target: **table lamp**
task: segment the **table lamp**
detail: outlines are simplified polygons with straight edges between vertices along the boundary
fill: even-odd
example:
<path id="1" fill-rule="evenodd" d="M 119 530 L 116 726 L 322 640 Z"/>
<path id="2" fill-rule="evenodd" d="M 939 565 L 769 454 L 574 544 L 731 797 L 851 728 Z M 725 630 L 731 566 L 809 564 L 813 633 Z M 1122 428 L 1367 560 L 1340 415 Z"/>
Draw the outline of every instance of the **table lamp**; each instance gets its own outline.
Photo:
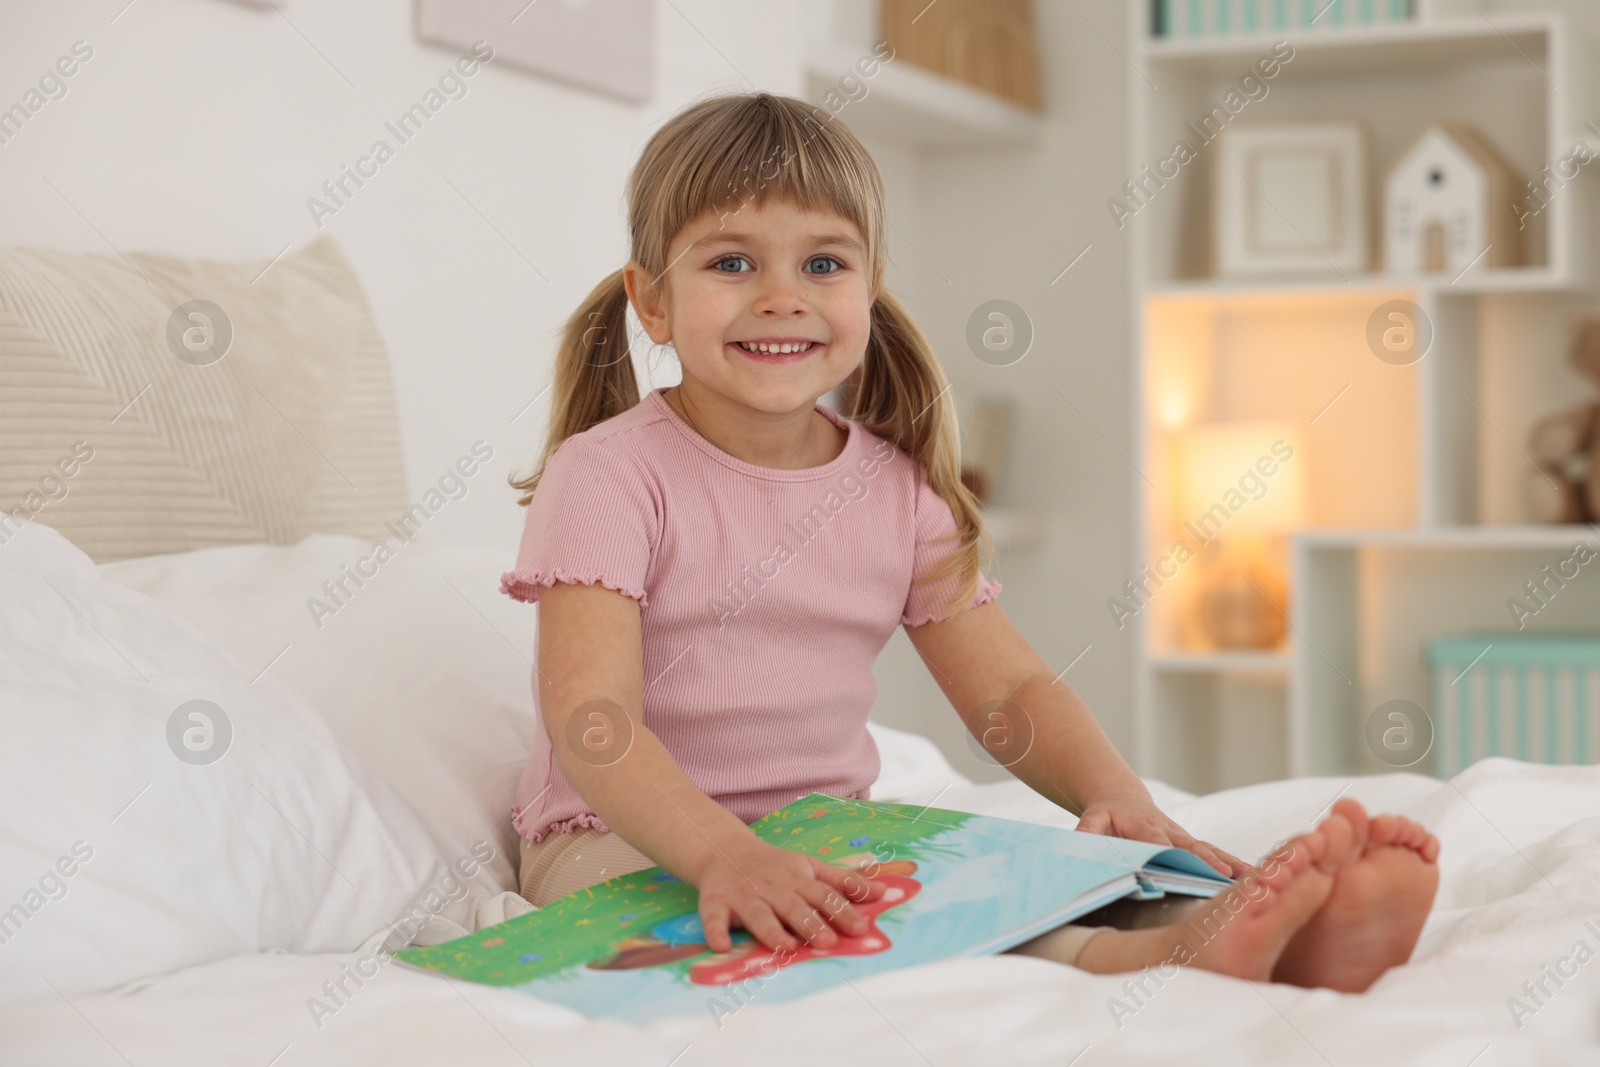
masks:
<path id="1" fill-rule="evenodd" d="M 1268 539 L 1305 525 L 1306 459 L 1302 436 L 1297 423 L 1277 421 L 1243 421 L 1197 424 L 1181 432 L 1182 536 L 1193 542 L 1219 541 L 1220 555 L 1203 578 L 1195 600 L 1199 628 L 1215 647 L 1230 649 L 1266 649 L 1278 646 L 1287 630 L 1287 579 L 1269 550 Z"/>

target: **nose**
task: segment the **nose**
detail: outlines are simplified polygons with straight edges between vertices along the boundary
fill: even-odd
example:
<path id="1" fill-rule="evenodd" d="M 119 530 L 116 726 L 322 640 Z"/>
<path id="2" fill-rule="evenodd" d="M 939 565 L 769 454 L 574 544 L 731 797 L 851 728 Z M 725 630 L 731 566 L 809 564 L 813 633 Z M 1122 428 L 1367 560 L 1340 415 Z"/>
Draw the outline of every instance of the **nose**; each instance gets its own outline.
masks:
<path id="1" fill-rule="evenodd" d="M 792 275 L 782 272 L 771 272 L 767 276 L 757 296 L 754 309 L 757 314 L 784 316 L 805 312 L 807 303 L 803 290 L 804 281 L 797 275 Z"/>

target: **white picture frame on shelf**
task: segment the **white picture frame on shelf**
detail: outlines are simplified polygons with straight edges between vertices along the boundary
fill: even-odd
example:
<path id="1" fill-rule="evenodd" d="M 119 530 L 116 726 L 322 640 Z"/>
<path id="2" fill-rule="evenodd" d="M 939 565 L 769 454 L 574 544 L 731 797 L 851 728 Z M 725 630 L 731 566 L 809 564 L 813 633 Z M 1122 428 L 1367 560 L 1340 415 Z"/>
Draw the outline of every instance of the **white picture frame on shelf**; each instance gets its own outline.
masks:
<path id="1" fill-rule="evenodd" d="M 1370 271 L 1372 246 L 1367 129 L 1362 121 L 1337 119 L 1312 121 L 1235 123 L 1219 134 L 1214 203 L 1217 273 L 1224 276 L 1264 276 L 1286 272 L 1345 275 Z"/>

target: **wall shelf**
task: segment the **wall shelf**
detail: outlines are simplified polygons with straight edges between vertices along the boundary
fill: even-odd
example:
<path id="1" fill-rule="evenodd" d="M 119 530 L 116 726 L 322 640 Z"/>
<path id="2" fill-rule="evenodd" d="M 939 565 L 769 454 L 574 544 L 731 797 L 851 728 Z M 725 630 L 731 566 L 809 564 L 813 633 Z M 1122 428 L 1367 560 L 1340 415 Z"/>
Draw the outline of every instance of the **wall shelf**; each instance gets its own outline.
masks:
<path id="1" fill-rule="evenodd" d="M 1290 666 L 1290 657 L 1287 652 L 1269 651 L 1242 651 L 1219 650 L 1211 651 L 1161 654 L 1151 656 L 1148 661 L 1152 669 L 1165 672 L 1287 674 Z"/>
<path id="2" fill-rule="evenodd" d="M 1515 526 L 1437 526 L 1428 528 L 1402 529 L 1310 531 L 1295 536 L 1307 549 L 1405 548 L 1439 550 L 1456 548 L 1467 549 L 1562 549 L 1581 541 L 1600 548 L 1600 527 L 1584 524 L 1554 524 Z"/>
<path id="3" fill-rule="evenodd" d="M 994 95 L 896 60 L 882 64 L 872 78 L 857 76 L 867 95 L 847 102 L 836 112 L 853 130 L 902 141 L 920 149 L 962 149 L 986 146 L 1024 146 L 1036 142 L 1043 125 L 1037 114 Z M 857 60 L 871 52 L 834 43 L 813 45 L 805 65 L 807 99 L 823 106 L 830 91 L 838 91 L 839 78 L 854 71 Z"/>
<path id="4" fill-rule="evenodd" d="M 1566 292 L 1582 289 L 1581 285 L 1564 272 L 1542 267 L 1515 267 L 1490 270 L 1470 270 L 1454 281 L 1449 275 L 1413 275 L 1370 273 L 1355 275 L 1349 279 L 1313 277 L 1194 279 L 1173 280 L 1150 286 L 1147 294 L 1156 298 L 1189 296 L 1210 300 L 1225 300 L 1232 297 L 1310 296 L 1322 297 L 1344 293 L 1372 293 L 1397 291 L 1430 292 L 1444 295 L 1459 294 L 1545 292 Z"/>
<path id="5" fill-rule="evenodd" d="M 1261 55 L 1270 52 L 1276 42 L 1288 38 L 1297 53 L 1293 63 L 1305 73 L 1348 75 L 1403 66 L 1415 70 L 1439 68 L 1499 60 L 1518 50 L 1535 62 L 1545 59 L 1552 17 L 1537 13 L 1436 20 L 1348 27 L 1307 33 L 1292 30 L 1217 38 L 1141 38 L 1139 43 L 1146 59 L 1164 68 L 1232 79 L 1240 76 Z"/>

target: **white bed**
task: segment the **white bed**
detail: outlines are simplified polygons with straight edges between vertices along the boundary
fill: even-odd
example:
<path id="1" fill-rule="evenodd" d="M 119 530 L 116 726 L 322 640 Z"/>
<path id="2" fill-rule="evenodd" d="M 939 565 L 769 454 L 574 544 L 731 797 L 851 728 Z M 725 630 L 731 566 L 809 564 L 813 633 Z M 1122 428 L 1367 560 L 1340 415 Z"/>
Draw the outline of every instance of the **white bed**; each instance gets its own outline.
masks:
<path id="1" fill-rule="evenodd" d="M 410 508 L 387 360 L 359 281 L 329 237 L 268 264 L 0 250 L 0 505 L 37 523 L 0 524 L 0 1065 L 700 1064 L 715 1063 L 1099 1064 L 1168 1061 L 1239 1064 L 1578 1064 L 1600 1060 L 1600 799 L 1600 770 L 1485 761 L 1446 784 L 1415 775 L 1285 781 L 1198 798 L 1151 781 L 1158 802 L 1195 833 L 1247 857 L 1310 825 L 1339 793 L 1420 819 L 1442 838 L 1442 891 L 1414 959 L 1361 996 L 1256 985 L 1189 971 L 1136 1000 L 1124 984 L 1033 958 L 1003 955 L 896 971 L 787 1005 L 762 1005 L 628 1028 L 521 995 L 373 962 L 381 944 L 437 943 L 520 914 L 508 804 L 535 730 L 530 693 L 536 611 L 497 592 L 508 551 L 429 548 L 431 537 L 395 539 L 392 560 L 359 562 Z M 925 738 L 874 727 L 885 765 L 873 796 L 1071 826 L 1073 818 L 1016 783 L 976 786 L 955 773 Z M 226 352 L 175 348 L 173 322 L 200 292 L 241 326 Z M 466 484 L 447 471 L 437 486 L 454 498 Z M 1531 1000 L 1522 985 L 1542 980 L 1552 995 Z"/>
<path id="2" fill-rule="evenodd" d="M 1414 959 L 1360 996 L 1256 985 L 1187 970 L 1144 1001 L 1129 996 L 1124 977 L 1097 977 L 1041 960 L 1003 955 L 895 971 L 782 1006 L 753 1001 L 719 1026 L 708 1012 L 638 1028 L 588 1020 L 563 1007 L 388 964 L 320 1017 L 309 1006 L 328 982 L 371 954 L 403 901 L 485 840 L 496 853 L 418 936 L 434 942 L 526 910 L 514 892 L 507 804 L 533 722 L 527 692 L 536 612 L 497 594 L 504 553 L 409 545 L 319 629 L 304 601 L 365 548 L 355 537 L 317 534 L 289 548 L 245 544 L 95 565 L 51 529 L 33 523 L 0 549 L 0 703 L 7 721 L 0 768 L 9 789 L 0 829 L 0 908 L 9 907 L 74 835 L 95 837 L 99 849 L 19 934 L 0 946 L 0 1064 L 274 1064 L 806 1064 L 843 1057 L 869 1064 L 1091 1064 L 1169 1062 L 1248 1064 L 1580 1064 L 1600 1061 L 1600 966 L 1574 947 L 1600 948 L 1600 767 L 1555 768 L 1488 759 L 1447 783 L 1412 774 L 1283 781 L 1198 798 L 1152 781 L 1157 800 L 1195 833 L 1248 856 L 1305 827 L 1340 793 L 1422 820 L 1443 840 L 1441 892 Z M 926 740 L 874 726 L 886 766 L 873 795 L 1071 827 L 1074 820 L 1018 783 L 975 785 L 954 772 Z M 213 692 L 240 706 L 260 693 L 228 755 L 210 767 L 187 766 L 166 749 L 161 708 L 87 707 L 93 680 L 179 693 Z M 190 823 L 160 795 L 250 768 L 334 801 L 332 813 L 278 803 Z M 1536 1007 L 1521 986 L 1557 964 L 1571 975 Z M 56 665 L 83 685 L 52 688 L 45 643 Z M 101 717 L 94 740 L 67 734 L 86 715 Z M 114 727 L 131 714 L 144 732 L 130 743 Z M 345 891 L 331 867 L 346 868 L 362 891 Z M 1109 999 L 1138 1010 L 1116 1025 Z M 1510 997 L 1538 1009 L 1513 1020 Z"/>

